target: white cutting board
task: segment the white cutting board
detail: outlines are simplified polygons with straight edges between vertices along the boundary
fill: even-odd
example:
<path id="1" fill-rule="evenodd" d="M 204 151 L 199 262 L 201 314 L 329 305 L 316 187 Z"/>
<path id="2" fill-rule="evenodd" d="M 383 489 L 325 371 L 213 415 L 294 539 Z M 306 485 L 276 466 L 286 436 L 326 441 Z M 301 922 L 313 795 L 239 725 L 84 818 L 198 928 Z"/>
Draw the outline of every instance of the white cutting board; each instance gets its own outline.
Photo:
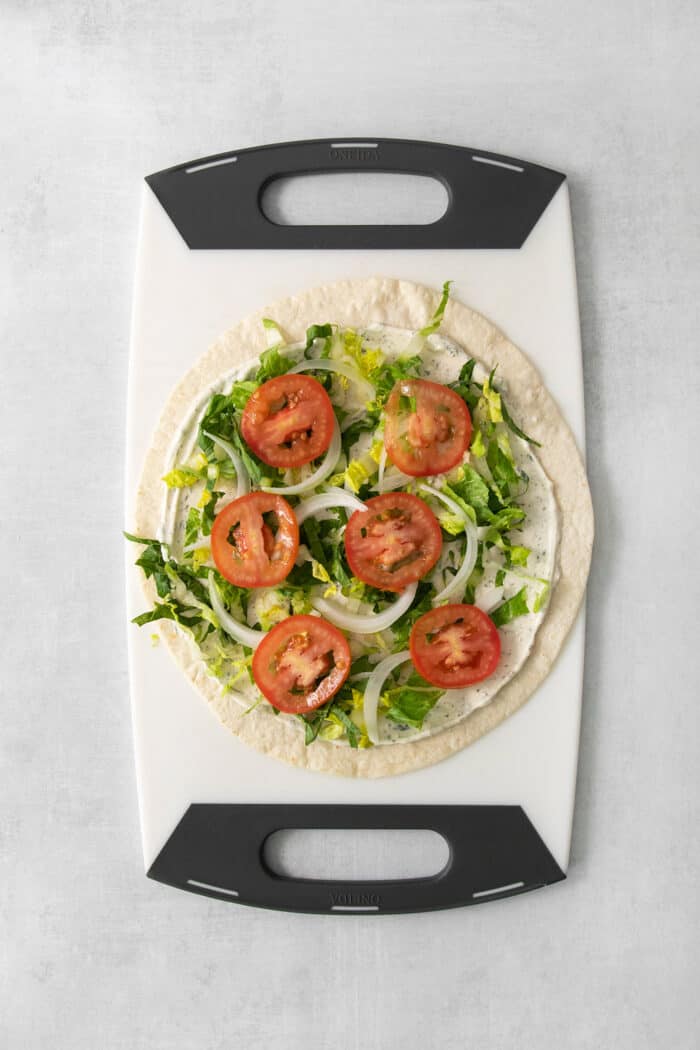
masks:
<path id="1" fill-rule="evenodd" d="M 568 188 L 564 181 L 520 250 L 281 250 L 263 254 L 253 249 L 191 251 L 147 184 L 143 191 L 130 357 L 126 481 L 126 528 L 132 527 L 135 491 L 150 438 L 170 390 L 217 336 L 242 318 L 279 298 L 337 279 L 385 275 L 440 288 L 446 278 L 454 280 L 453 296 L 488 317 L 532 358 L 569 423 L 583 453 L 585 440 L 580 337 Z M 148 869 L 191 802 L 282 803 L 521 804 L 562 871 L 568 866 L 578 749 L 584 646 L 583 609 L 555 666 L 533 697 L 514 715 L 470 747 L 435 766 L 398 777 L 367 781 L 346 779 L 293 768 L 251 750 L 224 728 L 172 661 L 165 647 L 152 647 L 149 628 L 128 627 L 132 710 L 144 861 Z M 127 550 L 127 597 L 129 618 L 145 609 L 132 545 Z"/>

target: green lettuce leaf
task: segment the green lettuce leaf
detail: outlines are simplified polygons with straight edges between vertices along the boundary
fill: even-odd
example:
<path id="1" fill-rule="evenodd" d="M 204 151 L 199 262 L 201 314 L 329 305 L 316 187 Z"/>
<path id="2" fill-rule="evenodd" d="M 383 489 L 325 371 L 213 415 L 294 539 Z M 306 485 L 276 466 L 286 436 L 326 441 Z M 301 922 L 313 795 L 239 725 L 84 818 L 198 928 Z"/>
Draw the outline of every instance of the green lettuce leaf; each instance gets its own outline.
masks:
<path id="1" fill-rule="evenodd" d="M 211 491 L 210 498 L 205 504 L 202 509 L 201 518 L 201 531 L 204 536 L 210 536 L 211 530 L 216 513 L 217 502 L 223 496 L 223 492 Z"/>
<path id="2" fill-rule="evenodd" d="M 462 367 L 457 381 L 449 385 L 451 389 L 459 395 L 466 403 L 472 416 L 476 408 L 481 394 L 481 389 L 478 384 L 474 383 L 472 377 L 474 369 L 476 363 L 475 359 L 469 359 Z M 473 385 L 476 389 L 471 389 Z"/>
<path id="3" fill-rule="evenodd" d="M 385 362 L 368 376 L 377 390 L 375 402 L 370 403 L 370 409 L 376 404 L 382 407 L 385 403 L 394 386 L 400 379 L 420 377 L 422 369 L 422 359 L 418 354 L 410 357 L 400 357 L 392 362 Z"/>
<path id="4" fill-rule="evenodd" d="M 201 511 L 194 507 L 190 507 L 185 524 L 185 535 L 184 540 L 185 546 L 189 546 L 195 543 L 199 536 L 201 529 Z"/>
<path id="5" fill-rule="evenodd" d="M 170 584 L 166 572 L 166 558 L 163 551 L 168 549 L 156 539 L 137 537 L 127 532 L 123 532 L 125 538 L 132 542 L 144 545 L 144 549 L 135 563 L 142 569 L 147 579 L 153 577 L 157 592 L 159 597 L 163 598 L 170 594 Z"/>
<path id="6" fill-rule="evenodd" d="M 517 617 L 528 614 L 530 610 L 527 605 L 526 596 L 527 588 L 524 586 L 512 597 L 500 605 L 489 614 L 492 621 L 497 628 L 509 623 Z"/>
<path id="7" fill-rule="evenodd" d="M 490 374 L 488 382 L 490 390 L 498 399 L 498 405 L 499 413 L 504 423 L 514 434 L 529 443 L 537 447 L 541 447 L 541 443 L 529 436 L 516 424 L 509 412 L 506 404 L 496 387 L 493 384 L 493 378 L 497 368 L 494 368 Z M 484 389 L 486 392 L 486 383 Z"/>
<path id="8" fill-rule="evenodd" d="M 521 484 L 521 479 L 514 465 L 495 439 L 488 443 L 486 460 L 498 492 L 503 501 L 508 501 Z"/>
<path id="9" fill-rule="evenodd" d="M 281 353 L 277 346 L 273 346 L 263 352 L 260 357 L 260 362 L 255 377 L 256 384 L 260 384 L 270 379 L 287 373 L 294 366 L 294 361 L 285 355 Z"/>
<path id="10" fill-rule="evenodd" d="M 285 340 L 282 332 L 277 322 L 270 318 L 262 318 L 262 324 L 264 329 L 269 332 L 273 332 L 277 335 L 279 342 L 274 345 L 279 346 L 284 345 Z"/>
<path id="11" fill-rule="evenodd" d="M 481 525 L 490 524 L 492 513 L 489 506 L 490 491 L 488 485 L 478 472 L 468 464 L 463 464 L 459 469 L 456 478 L 451 480 L 449 485 L 443 485 L 443 491 L 453 498 L 457 497 L 456 502 L 466 504 L 474 510 L 477 524 Z"/>
<path id="12" fill-rule="evenodd" d="M 417 619 L 432 608 L 432 597 L 434 592 L 432 586 L 424 581 L 420 581 L 412 605 L 391 627 L 394 637 L 394 650 L 397 652 L 407 648 L 411 630 Z"/>
<path id="13" fill-rule="evenodd" d="M 439 329 L 449 299 L 450 287 L 453 281 L 447 281 L 443 284 L 442 295 L 439 304 L 428 325 L 420 329 L 418 334 L 424 338 L 434 333 Z"/>
<path id="14" fill-rule="evenodd" d="M 324 358 L 328 357 L 330 347 L 329 342 L 333 334 L 333 327 L 331 323 L 325 324 L 316 324 L 309 327 L 306 331 L 306 340 L 304 350 L 304 355 L 307 359 L 311 356 L 310 352 L 316 340 L 323 340 L 323 345 L 319 357 Z"/>
<path id="15" fill-rule="evenodd" d="M 192 486 L 194 484 L 202 478 L 201 472 L 195 471 L 184 467 L 180 467 L 172 470 L 162 477 L 162 481 L 170 488 L 178 489 Z"/>
<path id="16" fill-rule="evenodd" d="M 444 694 L 443 690 L 433 687 L 416 672 L 413 672 L 405 684 L 393 687 L 385 691 L 382 696 L 383 707 L 388 704 L 388 708 L 385 712 L 386 717 L 398 724 L 406 724 L 421 730 L 426 716 Z"/>
<path id="17" fill-rule="evenodd" d="M 240 381 L 233 384 L 229 397 L 234 407 L 241 411 L 244 409 L 252 393 L 258 388 L 259 384 L 253 380 Z"/>
<path id="18" fill-rule="evenodd" d="M 232 444 L 241 457 L 244 466 L 252 481 L 258 486 L 264 474 L 269 474 L 271 468 L 265 467 L 249 449 L 240 435 L 238 419 L 238 410 L 231 395 L 215 394 L 211 399 L 199 427 L 198 444 L 208 459 L 215 461 L 216 456 L 214 442 L 206 435 L 210 433 L 222 438 Z"/>
<path id="19" fill-rule="evenodd" d="M 346 329 L 343 333 L 343 348 L 347 356 L 354 361 L 361 375 L 365 378 L 371 379 L 372 375 L 380 368 L 384 361 L 384 354 L 377 348 L 366 347 L 360 334 L 353 329 Z"/>

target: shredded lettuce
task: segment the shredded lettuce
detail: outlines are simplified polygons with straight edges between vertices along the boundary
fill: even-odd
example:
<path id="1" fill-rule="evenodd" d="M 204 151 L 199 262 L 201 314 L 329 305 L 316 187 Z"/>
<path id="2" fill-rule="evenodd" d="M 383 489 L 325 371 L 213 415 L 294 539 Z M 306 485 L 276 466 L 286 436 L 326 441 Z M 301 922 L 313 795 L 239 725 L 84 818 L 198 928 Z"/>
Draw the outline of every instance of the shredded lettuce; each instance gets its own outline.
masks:
<path id="1" fill-rule="evenodd" d="M 392 721 L 399 724 L 412 726 L 417 729 L 421 729 L 426 716 L 444 694 L 442 690 L 434 687 L 425 681 L 416 673 L 403 685 L 389 689 L 382 694 L 380 702 L 385 709 L 385 716 Z M 411 684 L 413 679 L 421 679 L 422 685 Z"/>
<path id="2" fill-rule="evenodd" d="M 477 427 L 474 431 L 470 446 L 470 453 L 477 458 L 485 456 L 486 451 L 481 430 Z"/>
<path id="3" fill-rule="evenodd" d="M 419 582 L 413 604 L 391 627 L 394 639 L 394 650 L 398 652 L 407 648 L 411 629 L 419 617 L 432 608 L 433 587 L 424 580 Z"/>
<path id="4" fill-rule="evenodd" d="M 498 441 L 494 439 L 489 442 L 487 449 L 486 459 L 498 496 L 503 504 L 507 505 L 526 477 L 520 475 L 509 457 L 503 450 Z"/>
<path id="5" fill-rule="evenodd" d="M 166 597 L 170 592 L 170 585 L 165 570 L 167 547 L 156 539 L 142 538 L 124 531 L 125 538 L 131 542 L 143 545 L 144 549 L 135 563 L 143 572 L 147 579 L 153 577 L 159 597 Z"/>
<path id="6" fill-rule="evenodd" d="M 540 612 L 548 599 L 551 587 L 551 582 L 544 579 L 538 578 L 538 580 L 542 585 L 541 589 L 533 602 L 532 611 L 534 613 Z"/>
<path id="7" fill-rule="evenodd" d="M 481 391 L 480 385 L 474 382 L 472 378 L 476 363 L 475 359 L 469 359 L 461 369 L 458 380 L 450 385 L 450 389 L 456 392 L 466 403 L 473 417 L 477 407 Z"/>
<path id="8" fill-rule="evenodd" d="M 418 334 L 422 337 L 425 338 L 438 330 L 441 324 L 443 317 L 449 299 L 450 287 L 453 281 L 447 281 L 443 284 L 442 295 L 439 304 L 428 325 L 420 329 Z"/>
<path id="9" fill-rule="evenodd" d="M 491 383 L 495 370 L 495 368 L 484 382 L 482 389 L 482 401 L 489 419 L 493 423 L 503 422 L 501 397 L 499 393 L 491 387 Z"/>
<path id="10" fill-rule="evenodd" d="M 144 547 L 136 563 L 144 572 L 147 578 L 153 578 L 158 596 L 162 601 L 155 602 L 153 608 L 135 617 L 132 622 L 140 626 L 163 619 L 172 620 L 191 633 L 197 643 L 201 645 L 209 632 L 215 629 L 216 618 L 208 602 L 208 594 L 205 586 L 192 569 L 169 558 L 167 545 L 155 539 L 139 537 L 124 532 L 127 539 Z"/>
<path id="11" fill-rule="evenodd" d="M 170 488 L 178 489 L 192 486 L 203 477 L 201 472 L 191 470 L 184 467 L 180 467 L 172 470 L 162 477 L 162 481 Z"/>
<path id="12" fill-rule="evenodd" d="M 271 468 L 266 466 L 250 451 L 240 435 L 239 424 L 239 410 L 232 395 L 214 394 L 211 399 L 199 427 L 198 443 L 210 463 L 216 460 L 215 444 L 207 434 L 213 434 L 232 444 L 240 456 L 246 471 L 254 484 L 259 485 L 263 474 L 268 474 Z"/>
<path id="13" fill-rule="evenodd" d="M 356 495 L 364 483 L 372 476 L 362 460 L 352 460 L 348 465 L 345 472 L 345 479 L 348 485 Z"/>
<path id="14" fill-rule="evenodd" d="M 201 511 L 194 507 L 190 507 L 185 524 L 185 531 L 184 542 L 186 547 L 195 543 L 201 531 Z"/>
<path id="15" fill-rule="evenodd" d="M 489 614 L 492 621 L 496 627 L 501 627 L 511 622 L 518 617 L 529 613 L 526 597 L 527 588 L 524 585 L 515 595 L 501 604 Z"/>
<path id="16" fill-rule="evenodd" d="M 286 619 L 290 614 L 290 602 L 281 590 L 270 588 L 253 590 L 248 600 L 247 615 L 248 622 L 252 626 L 259 625 L 262 630 L 269 631 L 272 627 Z"/>
<path id="17" fill-rule="evenodd" d="M 504 421 L 510 430 L 523 440 L 537 447 L 542 447 L 540 442 L 529 436 L 515 423 L 510 414 L 504 401 L 501 399 L 501 409 Z"/>
<path id="18" fill-rule="evenodd" d="M 294 363 L 290 358 L 281 353 L 277 346 L 273 346 L 261 353 L 259 366 L 256 372 L 255 379 L 256 383 L 260 384 L 270 379 L 287 373 Z"/>
<path id="19" fill-rule="evenodd" d="M 304 725 L 306 745 L 312 744 L 317 737 L 328 740 L 336 739 L 345 734 L 351 747 L 355 748 L 368 746 L 367 736 L 351 717 L 354 706 L 353 696 L 358 692 L 346 682 L 337 695 L 321 707 L 310 713 L 297 715 Z"/>
<path id="20" fill-rule="evenodd" d="M 313 325 L 308 328 L 306 332 L 306 340 L 304 350 L 304 357 L 309 358 L 312 356 L 310 352 L 314 347 L 316 340 L 322 340 L 323 342 L 319 356 L 324 359 L 329 356 L 330 343 L 333 333 L 333 325 L 329 324 L 323 324 L 321 325 Z"/>
<path id="21" fill-rule="evenodd" d="M 319 562 L 312 558 L 312 574 L 314 578 L 323 582 L 328 583 L 332 582 L 331 576 L 325 567 Z"/>
<path id="22" fill-rule="evenodd" d="M 377 462 L 371 454 L 350 461 L 344 470 L 332 476 L 329 480 L 330 484 L 336 486 L 347 486 L 354 494 L 358 494 L 362 488 L 377 472 Z"/>
<path id="23" fill-rule="evenodd" d="M 282 332 L 278 324 L 273 319 L 267 318 L 262 318 L 262 324 L 267 334 L 268 344 L 268 348 L 280 348 L 284 346 L 286 341 Z"/>
<path id="24" fill-rule="evenodd" d="M 191 554 L 192 565 L 195 572 L 203 565 L 207 563 L 211 558 L 211 551 L 209 546 L 202 546 L 192 551 Z"/>
<path id="25" fill-rule="evenodd" d="M 229 396 L 232 403 L 235 408 L 242 411 L 245 407 L 252 393 L 258 388 L 259 384 L 253 380 L 239 381 L 233 383 Z"/>
<path id="26" fill-rule="evenodd" d="M 460 516 L 452 513 L 444 507 L 440 508 L 432 507 L 434 512 L 442 529 L 450 535 L 457 536 L 465 531 L 464 519 Z"/>
<path id="27" fill-rule="evenodd" d="M 376 401 L 369 404 L 370 409 L 375 403 L 382 408 L 397 381 L 406 378 L 419 378 L 422 371 L 422 358 L 418 355 L 407 357 L 400 357 L 392 362 L 385 362 L 369 376 L 376 389 Z"/>
<path id="28" fill-rule="evenodd" d="M 450 476 L 450 485 L 443 484 L 443 491 L 465 509 L 471 508 L 476 519 L 478 525 L 490 524 L 491 518 L 491 511 L 489 505 L 490 491 L 488 486 L 479 473 L 468 464 L 464 464 L 458 468 L 455 474 Z"/>
<path id="29" fill-rule="evenodd" d="M 491 526 L 486 534 L 485 541 L 488 546 L 494 545 L 504 553 L 506 568 L 513 566 L 519 566 L 526 567 L 528 559 L 531 553 L 531 549 L 521 545 L 511 544 L 507 537 Z"/>
<path id="30" fill-rule="evenodd" d="M 382 365 L 384 361 L 384 354 L 377 348 L 366 347 L 362 338 L 358 332 L 353 329 L 345 329 L 343 333 L 343 347 L 345 354 L 353 360 L 357 366 L 358 370 L 363 377 L 372 381 L 372 377 Z"/>

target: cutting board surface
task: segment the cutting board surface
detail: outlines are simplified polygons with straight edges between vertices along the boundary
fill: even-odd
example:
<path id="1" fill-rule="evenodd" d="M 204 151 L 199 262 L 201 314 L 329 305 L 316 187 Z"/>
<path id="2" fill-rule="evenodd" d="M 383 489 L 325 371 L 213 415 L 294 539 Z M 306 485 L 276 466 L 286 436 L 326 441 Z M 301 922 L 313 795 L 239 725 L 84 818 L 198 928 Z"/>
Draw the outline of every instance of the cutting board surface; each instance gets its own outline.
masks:
<path id="1" fill-rule="evenodd" d="M 334 280 L 382 275 L 423 283 L 438 290 L 446 279 L 453 280 L 453 296 L 487 316 L 532 358 L 584 450 L 583 390 L 575 272 L 567 185 L 564 181 L 520 250 L 279 250 L 274 252 L 190 250 L 147 185 L 143 192 L 129 379 L 126 525 L 132 525 L 134 496 L 148 443 L 170 390 L 215 338 L 242 318 L 276 300 Z M 172 661 L 164 646 L 153 648 L 148 629 L 129 628 L 130 675 L 143 848 L 147 868 L 191 802 L 410 804 L 521 804 L 563 871 L 568 861 L 578 747 L 583 659 L 584 621 L 582 612 L 555 666 L 535 695 L 512 717 L 470 747 L 438 765 L 392 779 L 352 780 L 296 769 L 252 751 L 225 730 Z M 128 550 L 128 610 L 131 618 L 145 608 L 137 572 L 130 568 L 134 550 Z"/>

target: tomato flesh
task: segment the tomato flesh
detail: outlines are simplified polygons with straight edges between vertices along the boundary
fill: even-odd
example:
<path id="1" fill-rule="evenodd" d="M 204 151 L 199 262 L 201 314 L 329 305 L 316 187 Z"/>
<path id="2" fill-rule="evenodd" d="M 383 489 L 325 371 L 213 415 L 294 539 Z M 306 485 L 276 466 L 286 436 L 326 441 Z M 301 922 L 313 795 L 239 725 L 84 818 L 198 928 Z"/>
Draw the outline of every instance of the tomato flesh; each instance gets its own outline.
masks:
<path id="1" fill-rule="evenodd" d="M 288 374 L 266 381 L 251 395 L 244 409 L 241 421 L 242 436 L 255 454 L 266 464 L 283 469 L 298 467 L 308 463 L 327 451 L 333 435 L 334 413 L 331 401 L 322 385 L 315 378 L 301 374 Z"/>
<path id="2" fill-rule="evenodd" d="M 397 492 L 384 494 L 367 500 L 365 511 L 355 511 L 350 518 L 345 533 L 346 556 L 351 570 L 356 577 L 371 586 L 393 592 L 399 592 L 428 573 L 436 563 L 442 550 L 442 533 L 436 517 L 424 501 L 409 493 Z"/>
<path id="3" fill-rule="evenodd" d="M 282 496 L 258 491 L 234 500 L 218 513 L 212 525 L 211 538 L 212 557 L 218 570 L 225 579 L 238 586 L 249 588 L 273 586 L 283 581 L 293 568 L 299 545 L 299 533 L 296 517 L 289 503 Z"/>
<path id="4" fill-rule="evenodd" d="M 401 379 L 395 385 L 386 404 L 385 440 L 387 454 L 392 463 L 409 476 L 426 476 L 445 473 L 459 464 L 470 444 L 472 428 L 469 410 L 461 397 L 444 385 L 423 379 Z"/>
<path id="5" fill-rule="evenodd" d="M 252 666 L 253 677 L 262 694 L 273 706 L 286 713 L 296 714 L 308 712 L 322 705 L 338 691 L 348 676 L 351 663 L 351 655 L 347 640 L 337 628 L 319 617 L 307 615 L 294 615 L 272 628 L 255 651 Z"/>
<path id="6" fill-rule="evenodd" d="M 500 636 L 495 626 L 487 615 L 475 606 L 466 604 L 454 604 L 436 608 L 420 617 L 413 626 L 409 641 L 411 657 L 418 672 L 432 684 L 446 689 L 470 686 L 490 676 L 498 666 L 501 650 Z"/>

